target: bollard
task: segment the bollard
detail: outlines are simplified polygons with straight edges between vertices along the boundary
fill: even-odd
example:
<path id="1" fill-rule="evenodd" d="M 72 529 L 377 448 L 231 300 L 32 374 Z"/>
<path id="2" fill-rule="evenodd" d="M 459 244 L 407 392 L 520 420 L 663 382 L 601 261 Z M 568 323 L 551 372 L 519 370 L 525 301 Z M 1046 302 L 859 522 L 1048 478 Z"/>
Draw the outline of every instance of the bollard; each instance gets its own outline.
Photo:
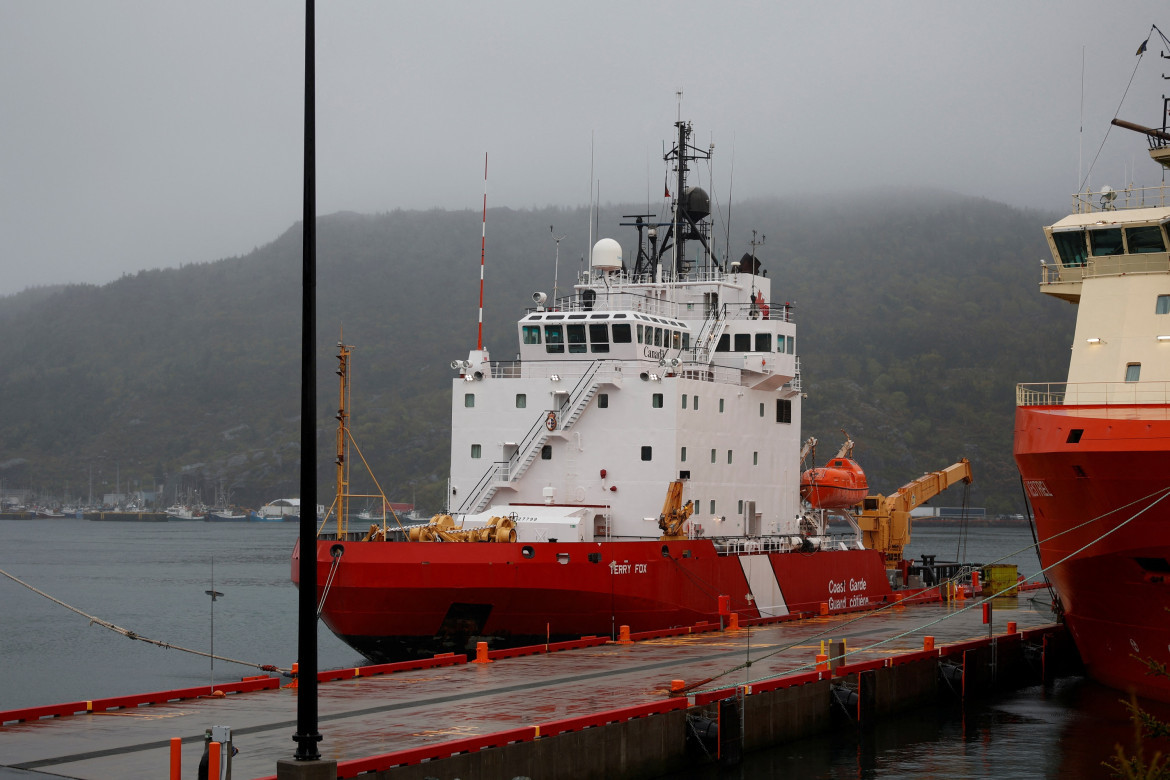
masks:
<path id="1" fill-rule="evenodd" d="M 630 629 L 628 625 L 622 625 L 619 629 L 619 638 L 617 644 L 632 644 L 632 640 L 630 638 Z"/>
<path id="2" fill-rule="evenodd" d="M 934 650 L 934 636 L 923 636 L 923 651 L 930 651 Z"/>
<path id="3" fill-rule="evenodd" d="M 209 747 L 208 778 L 220 778 L 221 746 L 219 742 L 211 741 Z"/>
<path id="4" fill-rule="evenodd" d="M 821 653 L 816 655 L 816 667 L 817 671 L 829 671 L 829 657 L 827 654 Z"/>
<path id="5" fill-rule="evenodd" d="M 829 614 L 828 604 L 825 602 L 820 602 L 820 615 L 824 616 Z"/>
<path id="6" fill-rule="evenodd" d="M 170 738 L 170 771 L 169 780 L 181 780 L 181 738 Z"/>
<path id="7" fill-rule="evenodd" d="M 728 630 L 739 630 L 739 617 L 737 613 L 732 613 L 729 618 Z"/>
<path id="8" fill-rule="evenodd" d="M 1007 634 L 1011 635 L 1017 633 L 1017 623 L 1014 621 L 1009 621 L 1007 624 Z"/>
<path id="9" fill-rule="evenodd" d="M 961 585 L 956 583 L 954 586 L 956 594 L 956 600 L 964 600 L 966 597 L 966 591 L 965 587 Z"/>
<path id="10" fill-rule="evenodd" d="M 980 582 L 980 573 L 977 569 L 971 571 L 971 585 L 973 593 L 977 593 L 981 591 Z"/>
<path id="11" fill-rule="evenodd" d="M 670 685 L 670 692 L 675 693 L 682 691 L 685 687 L 685 681 L 681 679 L 672 679 Z"/>
<path id="12" fill-rule="evenodd" d="M 484 664 L 493 662 L 488 656 L 488 646 L 486 642 L 478 642 L 476 646 L 476 658 L 472 663 Z"/>
<path id="13" fill-rule="evenodd" d="M 287 689 L 298 689 L 298 674 L 299 664 L 295 661 L 292 665 L 291 670 L 292 681 L 283 687 Z"/>

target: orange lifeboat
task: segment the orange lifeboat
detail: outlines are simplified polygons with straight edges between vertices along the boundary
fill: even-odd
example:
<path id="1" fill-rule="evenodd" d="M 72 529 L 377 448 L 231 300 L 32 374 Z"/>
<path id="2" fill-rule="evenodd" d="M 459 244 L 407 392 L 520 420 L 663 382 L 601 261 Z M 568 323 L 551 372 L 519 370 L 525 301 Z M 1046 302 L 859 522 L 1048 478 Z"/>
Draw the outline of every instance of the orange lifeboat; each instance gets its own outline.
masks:
<path id="1" fill-rule="evenodd" d="M 868 493 L 868 483 L 863 470 L 852 458 L 840 457 L 833 458 L 824 468 L 807 469 L 801 476 L 801 497 L 815 509 L 845 509 L 858 504 Z"/>

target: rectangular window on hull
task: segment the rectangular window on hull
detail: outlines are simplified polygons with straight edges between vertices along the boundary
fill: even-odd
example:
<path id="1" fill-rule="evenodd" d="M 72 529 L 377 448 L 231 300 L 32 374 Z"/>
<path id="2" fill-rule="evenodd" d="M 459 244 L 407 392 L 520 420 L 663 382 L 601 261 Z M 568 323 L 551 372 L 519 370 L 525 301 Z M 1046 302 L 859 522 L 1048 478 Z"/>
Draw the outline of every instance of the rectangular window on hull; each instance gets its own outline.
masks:
<path id="1" fill-rule="evenodd" d="M 792 404 L 791 400 L 777 399 L 776 422 L 790 424 L 792 421 Z"/>

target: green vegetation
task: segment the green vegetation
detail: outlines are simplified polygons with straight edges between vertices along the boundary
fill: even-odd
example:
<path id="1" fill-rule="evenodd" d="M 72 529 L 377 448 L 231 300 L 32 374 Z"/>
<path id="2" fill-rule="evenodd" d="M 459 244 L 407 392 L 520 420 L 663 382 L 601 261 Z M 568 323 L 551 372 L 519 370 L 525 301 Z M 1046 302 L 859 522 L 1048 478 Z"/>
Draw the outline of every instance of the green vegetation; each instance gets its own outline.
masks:
<path id="1" fill-rule="evenodd" d="M 1038 260 L 1047 255 L 1040 228 L 1055 217 L 946 193 L 905 192 L 847 196 L 830 202 L 759 200 L 736 206 L 729 255 L 739 257 L 755 229 L 768 238 L 759 254 L 772 281 L 774 301 L 794 301 L 805 393 L 804 432 L 822 440 L 822 457 L 836 449 L 842 427 L 859 443 L 856 453 L 877 491 L 888 492 L 920 474 L 969 456 L 976 477 L 970 500 L 992 513 L 1021 511 L 1022 500 L 1011 454 L 1015 382 L 1064 380 L 1076 309 L 1038 293 Z M 92 474 L 94 494 L 165 484 L 168 503 L 176 489 L 196 488 L 206 500 L 221 483 L 237 503 L 251 506 L 298 491 L 300 226 L 271 243 L 241 257 L 176 269 L 143 271 L 106 285 L 37 288 L 0 301 L 0 483 L 5 487 L 86 497 Z M 335 346 L 341 333 L 354 346 L 352 432 L 391 498 L 434 510 L 441 506 L 448 466 L 450 360 L 463 359 L 476 344 L 481 213 L 433 211 L 321 217 L 318 235 L 319 491 L 332 493 L 334 416 L 336 409 Z M 554 245 L 548 225 L 569 236 L 561 243 L 558 292 L 565 295 L 582 265 L 588 239 L 587 210 L 546 208 L 523 211 L 488 210 L 484 341 L 497 361 L 515 356 L 515 320 L 538 288 L 552 294 Z M 618 205 L 601 209 L 601 233 L 622 241 L 628 263 L 635 252 L 633 229 L 616 227 L 621 216 L 644 208 Z M 355 469 L 353 492 L 367 491 Z"/>

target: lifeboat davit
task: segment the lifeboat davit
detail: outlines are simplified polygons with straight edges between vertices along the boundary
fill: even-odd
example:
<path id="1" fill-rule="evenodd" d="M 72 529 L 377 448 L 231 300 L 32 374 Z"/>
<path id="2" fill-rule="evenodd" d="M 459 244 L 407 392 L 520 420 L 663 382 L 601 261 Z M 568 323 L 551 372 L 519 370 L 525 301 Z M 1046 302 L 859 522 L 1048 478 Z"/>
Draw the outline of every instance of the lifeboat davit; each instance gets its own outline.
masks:
<path id="1" fill-rule="evenodd" d="M 801 495 L 814 509 L 845 509 L 860 503 L 868 493 L 868 484 L 863 470 L 854 460 L 844 457 L 833 458 L 824 468 L 807 469 L 801 476 Z"/>

